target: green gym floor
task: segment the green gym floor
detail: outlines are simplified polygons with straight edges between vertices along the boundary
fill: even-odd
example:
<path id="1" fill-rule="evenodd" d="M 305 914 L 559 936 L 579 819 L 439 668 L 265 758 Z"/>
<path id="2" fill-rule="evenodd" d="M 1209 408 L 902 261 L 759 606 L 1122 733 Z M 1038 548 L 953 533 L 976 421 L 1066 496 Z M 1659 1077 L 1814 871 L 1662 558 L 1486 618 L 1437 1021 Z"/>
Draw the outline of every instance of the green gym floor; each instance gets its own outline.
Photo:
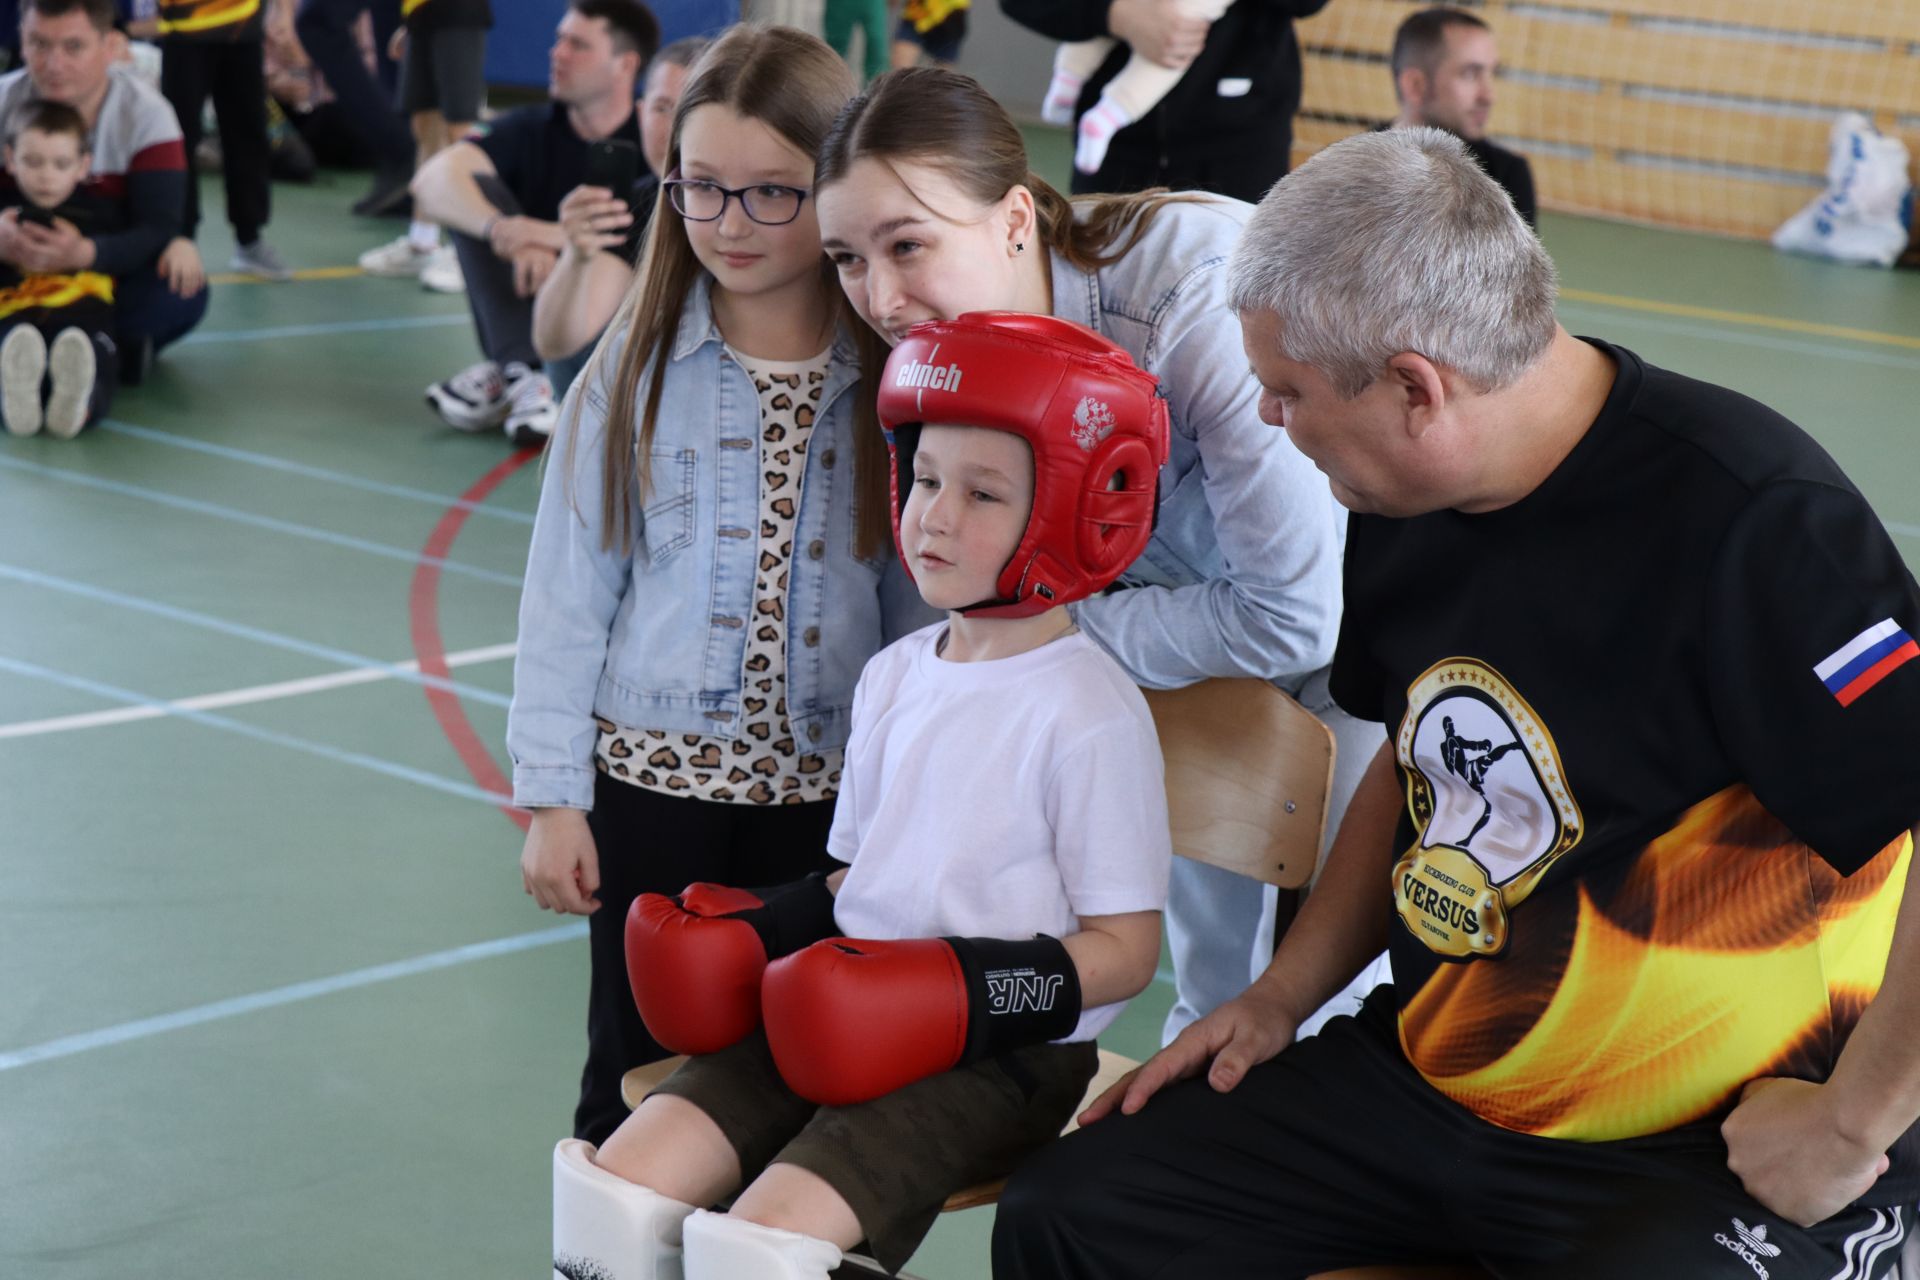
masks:
<path id="1" fill-rule="evenodd" d="M 520 890 L 520 831 L 497 806 L 519 577 L 536 497 L 536 469 L 497 436 L 465 437 L 437 424 L 420 389 L 477 357 L 463 302 L 353 271 L 355 256 L 399 228 L 344 213 L 364 179 L 346 175 L 326 186 L 278 189 L 270 237 L 305 275 L 293 284 L 218 283 L 201 330 L 165 354 L 147 385 L 121 395 L 110 422 L 76 441 L 0 439 L 0 1275 L 82 1277 L 533 1277 L 547 1274 L 550 1147 L 566 1130 L 583 1046 L 584 924 L 539 913 Z M 1542 232 L 1561 269 L 1568 327 L 1625 343 L 1661 364 L 1739 388 L 1802 423 L 1837 456 L 1920 567 L 1920 277 L 1780 257 L 1764 246 L 1546 215 Z M 909 1269 L 928 1280 L 985 1278 L 990 1209 L 944 1218 Z M 1134 1056 L 1152 1050 L 1171 993 L 1163 978 L 1136 1001 L 1106 1043 Z M 219 268 L 231 249 L 219 225 L 205 232 L 208 263 Z M 1036 134 L 1048 170 L 1065 167 L 1059 135 Z"/>

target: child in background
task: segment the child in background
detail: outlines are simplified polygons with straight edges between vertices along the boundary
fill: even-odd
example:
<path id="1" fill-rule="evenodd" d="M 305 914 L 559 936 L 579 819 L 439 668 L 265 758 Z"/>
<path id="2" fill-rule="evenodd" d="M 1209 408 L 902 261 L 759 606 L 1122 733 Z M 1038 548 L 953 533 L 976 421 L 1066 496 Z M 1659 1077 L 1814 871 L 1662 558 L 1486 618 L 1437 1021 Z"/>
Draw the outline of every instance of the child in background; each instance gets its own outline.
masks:
<path id="1" fill-rule="evenodd" d="M 923 56 L 936 65 L 951 66 L 957 63 L 968 28 L 970 0 L 904 0 L 891 51 L 891 64 L 895 68 L 919 65 Z"/>
<path id="2" fill-rule="evenodd" d="M 9 264 L 0 263 L 0 417 L 12 435 L 35 435 L 44 425 L 51 435 L 70 439 L 105 412 L 116 379 L 112 277 L 94 271 L 23 275 Z M 4 147 L 4 164 L 19 197 L 0 212 L 0 218 L 35 221 L 50 227 L 62 220 L 88 236 L 107 229 L 115 206 L 88 198 L 79 188 L 89 172 L 90 150 L 83 118 L 70 106 L 41 100 L 27 103 L 14 118 L 14 128 Z"/>
<path id="3" fill-rule="evenodd" d="M 1186 69 L 1165 67 L 1133 52 L 1124 67 L 1103 88 L 1097 102 L 1082 115 L 1078 126 L 1074 164 L 1079 172 L 1091 174 L 1101 169 L 1111 139 L 1119 130 L 1142 119 L 1183 77 Z M 1071 125 L 1085 81 L 1095 73 L 1117 42 L 1109 36 L 1090 39 L 1064 43 L 1057 49 L 1053 74 L 1041 110 L 1043 121 L 1059 125 Z M 1184 15 L 1214 22 L 1226 11 L 1232 0 L 1176 0 L 1176 8 Z"/>
<path id="4" fill-rule="evenodd" d="M 813 153 L 855 88 L 850 71 L 822 41 L 793 29 L 734 26 L 714 44 L 689 77 L 673 126 L 664 203 L 652 223 L 635 284 L 559 413 L 528 559 L 508 732 L 516 804 L 535 810 L 521 862 L 525 887 L 541 906 L 590 917 L 589 1047 L 575 1119 L 575 1136 L 602 1142 L 627 1115 L 619 1084 L 627 1069 L 668 1055 L 642 1027 L 630 990 L 622 940 L 627 905 L 642 892 L 676 892 L 691 881 L 777 885 L 831 864 L 826 849 L 856 681 L 867 657 L 929 617 L 887 552 L 887 475 L 882 434 L 873 419 L 873 373 L 856 345 L 812 209 Z"/>
<path id="5" fill-rule="evenodd" d="M 952 1191 L 1002 1175 L 1061 1131 L 1098 1066 L 1094 1038 L 1153 977 L 1171 856 L 1160 748 L 1144 698 L 1115 662 L 1076 629 L 1064 605 L 1106 587 L 1147 543 L 1169 424 L 1155 381 L 1105 338 L 1049 316 L 979 313 L 911 328 L 886 364 L 879 407 L 894 458 L 897 546 L 925 601 L 949 614 L 870 660 L 856 694 L 845 781 L 827 849 L 850 868 L 772 895 L 694 884 L 677 898 L 641 897 L 627 927 L 641 1016 L 668 1046 L 701 1050 L 648 1097 L 604 1147 L 562 1141 L 555 1155 L 555 1274 L 628 1280 L 682 1272 L 688 1280 L 822 1280 L 862 1238 L 889 1273 L 903 1267 Z M 836 888 L 823 925 L 849 935 L 803 945 L 809 913 L 791 903 Z M 703 1209 L 739 1192 L 727 1214 Z"/>
<path id="6" fill-rule="evenodd" d="M 397 104 L 409 120 L 416 147 L 416 171 L 437 153 L 466 136 L 478 121 L 485 94 L 484 67 L 488 32 L 493 22 L 490 0 L 402 0 L 403 25 L 396 29 L 389 44 L 389 57 L 402 65 Z M 461 293 L 465 286 L 454 249 L 442 243 L 439 225 L 414 218 L 406 234 L 359 256 L 359 266 L 369 274 L 388 277 L 419 276 L 425 286 L 440 292 Z"/>

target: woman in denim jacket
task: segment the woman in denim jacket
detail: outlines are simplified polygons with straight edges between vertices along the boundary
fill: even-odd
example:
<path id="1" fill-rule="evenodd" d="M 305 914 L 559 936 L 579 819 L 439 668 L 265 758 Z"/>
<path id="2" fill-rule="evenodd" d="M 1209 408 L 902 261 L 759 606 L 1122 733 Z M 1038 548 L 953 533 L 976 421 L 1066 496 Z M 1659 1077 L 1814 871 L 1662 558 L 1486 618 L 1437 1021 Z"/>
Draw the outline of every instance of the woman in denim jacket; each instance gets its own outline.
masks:
<path id="1" fill-rule="evenodd" d="M 816 179 L 822 240 L 853 308 L 891 343 L 916 322 L 984 309 L 1047 313 L 1088 326 L 1122 346 L 1161 381 L 1171 410 L 1172 442 L 1153 539 L 1114 591 L 1071 606 L 1078 625 L 1142 686 L 1176 687 L 1215 675 L 1271 679 L 1328 722 L 1342 741 L 1329 833 L 1383 730 L 1344 717 L 1325 690 L 1341 610 L 1340 563 L 1346 517 L 1323 477 L 1279 429 L 1262 422 L 1237 319 L 1226 300 L 1225 263 L 1252 206 L 1223 196 L 1154 194 L 1068 200 L 1030 171 L 1021 134 L 1006 113 L 974 80 L 946 69 L 917 68 L 882 75 L 840 113 L 820 153 Z M 1245 878 L 1177 859 L 1167 919 L 1178 994 L 1165 1037 L 1241 991 L 1272 957 L 1275 897 Z"/>
<path id="2" fill-rule="evenodd" d="M 820 41 L 789 29 L 735 29 L 702 61 L 676 112 L 669 176 L 636 284 L 566 405 L 543 484 L 525 581 L 509 734 L 516 804 L 535 811 L 521 860 L 526 889 L 543 907 L 590 916 L 589 1046 L 574 1134 L 599 1144 L 624 1117 L 619 1078 L 633 1066 L 665 1056 L 636 1017 L 621 939 L 628 905 L 641 892 L 676 893 L 695 880 L 737 885 L 781 884 L 831 864 L 825 850 L 855 685 L 868 655 L 930 619 L 890 552 L 886 457 L 855 342 L 840 326 L 845 309 L 821 256 L 811 197 L 814 149 L 854 86 L 845 65 Z"/>

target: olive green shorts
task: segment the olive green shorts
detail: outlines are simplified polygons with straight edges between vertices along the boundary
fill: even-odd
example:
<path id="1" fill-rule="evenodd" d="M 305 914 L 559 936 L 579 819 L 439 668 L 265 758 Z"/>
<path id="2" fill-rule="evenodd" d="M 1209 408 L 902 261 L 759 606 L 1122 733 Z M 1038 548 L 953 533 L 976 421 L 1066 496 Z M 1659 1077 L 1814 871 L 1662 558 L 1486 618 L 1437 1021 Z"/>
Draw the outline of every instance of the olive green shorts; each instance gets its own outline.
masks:
<path id="1" fill-rule="evenodd" d="M 1033 1046 L 924 1079 L 875 1100 L 851 1106 L 822 1108 L 794 1094 L 780 1077 L 763 1033 L 758 1033 L 721 1052 L 690 1059 L 652 1092 L 686 1098 L 713 1119 L 737 1154 L 748 1183 L 771 1163 L 786 1162 L 816 1174 L 841 1194 L 860 1221 L 873 1257 L 892 1274 L 904 1265 L 934 1222 L 948 1194 L 1007 1175 L 1027 1154 L 1057 1137 L 1076 1109 L 1099 1065 L 1093 1041 Z"/>

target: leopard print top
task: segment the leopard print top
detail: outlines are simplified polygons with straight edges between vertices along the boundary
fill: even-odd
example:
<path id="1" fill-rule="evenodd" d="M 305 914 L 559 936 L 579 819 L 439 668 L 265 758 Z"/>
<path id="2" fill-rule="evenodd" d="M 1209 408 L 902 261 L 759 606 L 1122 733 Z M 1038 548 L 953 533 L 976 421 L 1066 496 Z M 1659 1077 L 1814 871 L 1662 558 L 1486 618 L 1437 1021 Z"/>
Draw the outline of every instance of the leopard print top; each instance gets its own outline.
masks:
<path id="1" fill-rule="evenodd" d="M 761 404 L 761 470 L 759 554 L 752 619 L 747 639 L 739 736 L 731 738 L 633 728 L 598 719 L 596 767 L 617 780 L 672 795 L 718 802 L 764 805 L 828 800 L 836 794 L 842 767 L 842 751 L 804 752 L 797 747 L 785 703 L 788 569 L 808 443 L 824 387 L 830 351 L 804 362 L 773 362 L 728 350 L 754 380 Z"/>

